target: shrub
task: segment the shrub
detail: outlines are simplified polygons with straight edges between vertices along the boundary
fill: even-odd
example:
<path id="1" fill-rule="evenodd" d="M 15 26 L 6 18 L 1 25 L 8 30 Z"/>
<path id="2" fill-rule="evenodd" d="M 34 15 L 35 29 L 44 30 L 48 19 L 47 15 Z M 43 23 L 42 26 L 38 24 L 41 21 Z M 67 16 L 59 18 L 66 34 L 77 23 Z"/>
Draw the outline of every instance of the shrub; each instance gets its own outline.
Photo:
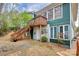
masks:
<path id="1" fill-rule="evenodd" d="M 46 36 L 42 36 L 41 39 L 42 42 L 47 42 L 48 38 Z"/>

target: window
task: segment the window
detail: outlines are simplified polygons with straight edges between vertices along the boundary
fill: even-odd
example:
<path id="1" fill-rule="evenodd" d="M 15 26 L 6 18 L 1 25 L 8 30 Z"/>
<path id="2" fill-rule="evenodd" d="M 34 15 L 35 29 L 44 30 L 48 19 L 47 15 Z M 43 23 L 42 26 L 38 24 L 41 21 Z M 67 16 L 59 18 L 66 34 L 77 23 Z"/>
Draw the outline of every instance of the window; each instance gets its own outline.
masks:
<path id="1" fill-rule="evenodd" d="M 55 12 L 55 19 L 60 18 L 62 15 L 62 6 L 61 5 L 54 8 L 56 9 L 54 10 Z"/>
<path id="2" fill-rule="evenodd" d="M 60 38 L 63 38 L 63 26 L 60 26 Z"/>
<path id="3" fill-rule="evenodd" d="M 54 19 L 53 18 L 53 9 L 50 9 L 48 12 L 48 20 Z"/>
<path id="4" fill-rule="evenodd" d="M 47 17 L 49 21 L 50 20 L 61 18 L 63 14 L 63 12 L 62 8 L 63 10 L 62 5 L 58 5 L 60 6 L 57 6 L 49 10 L 48 11 Z"/>
<path id="5" fill-rule="evenodd" d="M 64 35 L 65 39 L 68 39 L 68 26 L 63 27 L 65 28 L 65 34 Z"/>
<path id="6" fill-rule="evenodd" d="M 57 38 L 57 27 L 54 27 L 54 38 Z"/>
<path id="7" fill-rule="evenodd" d="M 47 32 L 45 28 L 44 27 L 41 31 L 41 34 L 46 34 Z"/>
<path id="8" fill-rule="evenodd" d="M 60 26 L 60 38 L 67 39 L 68 39 L 68 26 Z"/>
<path id="9" fill-rule="evenodd" d="M 46 12 L 42 15 L 47 18 L 47 14 Z"/>
<path id="10" fill-rule="evenodd" d="M 55 39 L 56 37 L 57 39 L 57 27 L 51 27 L 51 38 Z"/>
<path id="11" fill-rule="evenodd" d="M 50 33 L 52 39 L 53 37 L 53 27 L 51 27 L 51 35 Z"/>

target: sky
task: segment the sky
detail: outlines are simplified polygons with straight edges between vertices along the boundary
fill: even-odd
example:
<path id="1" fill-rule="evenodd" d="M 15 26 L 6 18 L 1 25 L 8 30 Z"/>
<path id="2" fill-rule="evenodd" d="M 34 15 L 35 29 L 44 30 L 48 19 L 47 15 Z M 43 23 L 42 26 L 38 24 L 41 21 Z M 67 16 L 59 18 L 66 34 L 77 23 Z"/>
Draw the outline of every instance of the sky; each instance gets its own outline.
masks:
<path id="1" fill-rule="evenodd" d="M 49 4 L 47 3 L 20 3 L 18 6 L 19 11 L 29 11 L 29 12 L 33 11 L 37 11 L 43 8 Z"/>

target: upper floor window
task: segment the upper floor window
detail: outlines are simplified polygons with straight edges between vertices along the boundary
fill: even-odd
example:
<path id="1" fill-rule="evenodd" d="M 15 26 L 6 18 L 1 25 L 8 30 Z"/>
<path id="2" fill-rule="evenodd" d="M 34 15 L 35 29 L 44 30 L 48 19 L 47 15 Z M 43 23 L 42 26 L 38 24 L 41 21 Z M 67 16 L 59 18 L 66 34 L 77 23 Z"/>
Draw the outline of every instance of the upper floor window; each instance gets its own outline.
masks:
<path id="1" fill-rule="evenodd" d="M 48 13 L 44 12 L 43 16 L 47 18 L 47 14 Z"/>
<path id="2" fill-rule="evenodd" d="M 53 9 L 50 9 L 48 12 L 48 18 L 49 20 L 53 19 Z"/>
<path id="3" fill-rule="evenodd" d="M 54 8 L 56 9 L 54 10 L 55 12 L 55 19 L 63 17 L 62 16 L 62 6 L 61 5 Z"/>

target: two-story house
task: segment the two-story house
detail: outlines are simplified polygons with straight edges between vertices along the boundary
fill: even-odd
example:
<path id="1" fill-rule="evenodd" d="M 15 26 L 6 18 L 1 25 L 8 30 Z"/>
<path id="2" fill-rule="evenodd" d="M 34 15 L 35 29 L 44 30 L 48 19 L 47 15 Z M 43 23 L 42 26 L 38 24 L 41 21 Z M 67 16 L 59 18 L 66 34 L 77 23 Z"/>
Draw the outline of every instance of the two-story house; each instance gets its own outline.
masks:
<path id="1" fill-rule="evenodd" d="M 57 40 L 61 41 L 61 43 L 66 45 L 70 47 L 72 46 L 72 42 L 74 37 L 74 23 L 76 19 L 77 13 L 77 4 L 72 3 L 74 4 L 66 3 L 53 3 L 40 10 L 36 12 L 36 14 L 37 16 L 42 15 L 39 17 L 44 18 L 42 16 L 46 17 L 47 19 L 46 18 L 47 22 L 47 25 L 43 27 L 42 26 L 42 30 L 44 33 L 48 38 L 48 42 L 55 42 L 55 43 L 59 41 Z M 40 34 L 40 28 L 38 27 L 33 27 L 33 39 L 40 39 L 41 38 L 40 35 L 42 36 L 42 34 Z"/>

